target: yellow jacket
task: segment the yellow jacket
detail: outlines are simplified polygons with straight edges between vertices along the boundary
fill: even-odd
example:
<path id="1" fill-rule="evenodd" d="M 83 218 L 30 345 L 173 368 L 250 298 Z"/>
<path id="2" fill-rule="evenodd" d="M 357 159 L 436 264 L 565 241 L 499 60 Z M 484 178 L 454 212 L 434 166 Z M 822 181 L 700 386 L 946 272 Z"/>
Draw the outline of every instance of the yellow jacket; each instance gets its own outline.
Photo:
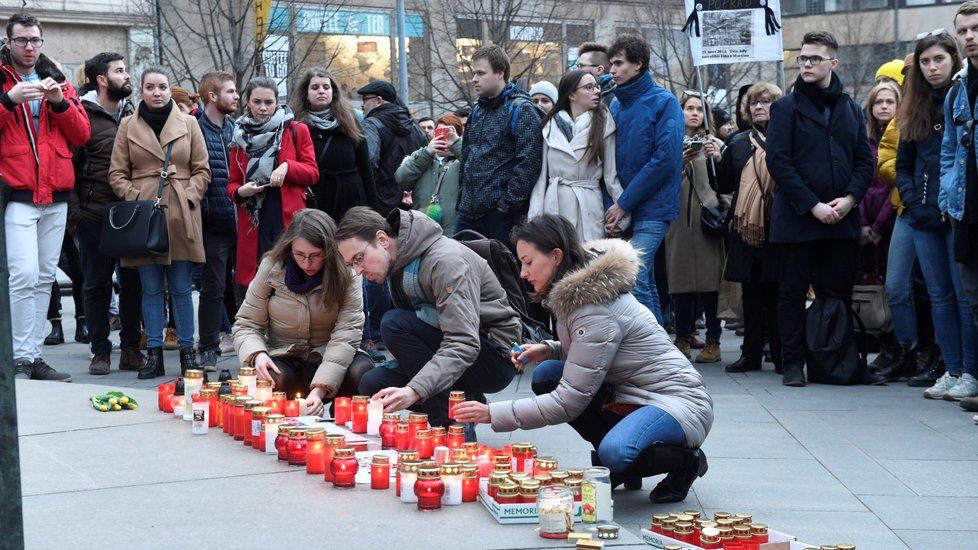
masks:
<path id="1" fill-rule="evenodd" d="M 892 204 L 896 207 L 898 215 L 902 214 L 903 208 L 902 202 L 895 184 L 896 174 L 896 161 L 899 138 L 899 130 L 895 118 L 889 122 L 880 141 L 877 152 L 878 172 L 879 178 L 888 185 L 893 186 L 893 191 L 891 197 Z"/>

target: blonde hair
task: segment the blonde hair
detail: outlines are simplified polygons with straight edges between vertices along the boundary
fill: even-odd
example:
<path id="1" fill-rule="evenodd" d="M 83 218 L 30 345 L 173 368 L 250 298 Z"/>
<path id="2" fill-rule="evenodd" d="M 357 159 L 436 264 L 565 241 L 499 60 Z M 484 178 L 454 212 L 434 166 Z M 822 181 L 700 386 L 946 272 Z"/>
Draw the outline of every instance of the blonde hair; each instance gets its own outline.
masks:
<path id="1" fill-rule="evenodd" d="M 876 119 L 872 112 L 873 106 L 880 92 L 887 91 L 893 92 L 898 110 L 901 103 L 901 95 L 899 87 L 894 82 L 888 81 L 883 81 L 872 88 L 869 93 L 866 105 L 866 114 L 868 135 L 872 137 L 880 137 L 876 135 L 886 128 L 878 128 Z M 894 114 L 897 114 L 895 109 Z"/>
<path id="2" fill-rule="evenodd" d="M 754 123 L 750 108 L 750 102 L 759 99 L 765 94 L 769 95 L 772 101 L 779 99 L 783 96 L 782 90 L 777 86 L 772 83 L 764 81 L 760 81 L 750 86 L 741 99 L 740 111 L 742 119 L 749 124 Z"/>

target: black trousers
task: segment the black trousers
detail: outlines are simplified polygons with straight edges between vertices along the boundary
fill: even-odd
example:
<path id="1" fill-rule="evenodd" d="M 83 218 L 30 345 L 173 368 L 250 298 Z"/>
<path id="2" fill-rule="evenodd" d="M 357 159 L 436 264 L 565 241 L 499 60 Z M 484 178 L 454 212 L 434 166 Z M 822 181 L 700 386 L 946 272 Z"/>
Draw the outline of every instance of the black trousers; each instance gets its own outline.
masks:
<path id="1" fill-rule="evenodd" d="M 109 310 L 113 288 L 112 279 L 118 263 L 115 258 L 103 255 L 99 251 L 99 243 L 101 232 L 101 223 L 83 217 L 78 223 L 75 231 L 84 272 L 84 309 L 86 313 L 85 319 L 91 342 L 91 350 L 93 354 L 102 355 L 110 353 L 113 348 L 109 339 Z M 132 268 L 120 268 L 118 272 L 120 285 L 119 308 L 121 327 L 120 334 L 121 346 L 137 348 L 141 337 L 141 299 L 142 289 L 138 271 Z"/>
<path id="2" fill-rule="evenodd" d="M 381 332 L 384 344 L 398 362 L 397 368 L 375 367 L 362 378 L 360 385 L 360 394 L 369 396 L 386 387 L 404 387 L 430 360 L 438 350 L 443 339 L 442 331 L 422 321 L 412 311 L 393 309 L 385 314 L 381 324 Z M 452 387 L 430 397 L 425 401 L 413 405 L 410 409 L 428 414 L 430 423 L 435 426 L 448 425 L 448 394 L 451 389 L 466 391 L 466 400 L 485 401 L 485 393 L 495 393 L 507 387 L 517 372 L 509 360 L 509 350 L 490 340 L 482 338 L 479 355 Z"/>
<path id="3" fill-rule="evenodd" d="M 282 374 L 277 374 L 272 371 L 268 374 L 273 378 L 275 391 L 284 391 L 289 398 L 294 398 L 295 394 L 308 395 L 310 391 L 310 385 L 316 372 L 320 365 L 316 363 L 311 363 L 295 358 L 273 358 L 274 363 Z M 373 363 L 367 354 L 358 351 L 347 371 L 341 386 L 337 391 L 336 396 L 350 397 L 356 394 L 362 376 L 373 367 Z"/>
<path id="4" fill-rule="evenodd" d="M 676 337 L 688 338 L 691 336 L 695 322 L 698 303 L 702 305 L 705 313 L 706 331 L 706 340 L 719 341 L 722 331 L 721 324 L 718 318 L 718 306 L 719 292 L 706 292 L 704 293 L 683 293 L 671 295 L 672 301 L 672 307 L 675 313 L 676 321 Z"/>
<path id="5" fill-rule="evenodd" d="M 85 314 L 83 293 L 84 277 L 78 248 L 73 238 L 66 233 L 64 238 L 58 266 L 70 278 L 72 285 L 72 297 L 74 302 L 76 318 L 83 318 Z M 49 321 L 61 319 L 61 300 L 62 296 L 58 282 L 54 281 L 52 288 L 47 317 Z"/>
<path id="6" fill-rule="evenodd" d="M 203 232 L 203 243 L 205 255 L 205 263 L 202 267 L 198 311 L 199 349 L 202 351 L 218 349 L 222 321 L 227 277 L 227 265 L 231 252 L 236 241 L 236 237 Z"/>
<path id="7" fill-rule="evenodd" d="M 816 296 L 831 295 L 840 299 L 851 309 L 858 241 L 854 239 L 827 239 L 800 243 L 787 243 L 782 245 L 778 307 L 778 320 L 781 331 L 782 355 L 785 366 L 803 365 L 805 360 L 805 313 L 806 297 L 809 287 L 813 285 Z"/>
<path id="8" fill-rule="evenodd" d="M 744 322 L 744 335 L 742 355 L 750 364 L 760 365 L 763 360 L 763 351 L 765 340 L 770 344 L 772 357 L 777 364 L 781 358 L 781 342 L 777 316 L 778 306 L 779 282 L 741 282 Z"/>

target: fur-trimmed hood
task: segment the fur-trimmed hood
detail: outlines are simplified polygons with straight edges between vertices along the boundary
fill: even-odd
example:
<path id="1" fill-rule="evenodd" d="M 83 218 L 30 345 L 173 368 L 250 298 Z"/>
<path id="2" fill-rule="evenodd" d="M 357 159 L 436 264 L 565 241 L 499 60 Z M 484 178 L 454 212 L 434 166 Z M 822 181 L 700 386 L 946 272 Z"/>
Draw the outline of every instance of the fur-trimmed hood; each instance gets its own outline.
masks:
<path id="1" fill-rule="evenodd" d="M 56 63 L 44 54 L 39 54 L 37 61 L 34 68 L 41 79 L 50 77 L 61 84 L 66 81 L 66 77 Z M 13 71 L 10 49 L 5 45 L 0 48 L 0 64 L 8 67 Z M 0 83 L 5 82 L 6 76 L 0 72 Z"/>
<path id="2" fill-rule="evenodd" d="M 546 300 L 546 305 L 558 318 L 565 317 L 571 312 L 584 306 L 607 302 L 615 299 L 622 294 L 630 292 L 635 285 L 640 264 L 639 254 L 631 244 L 619 239 L 606 239 L 589 242 L 584 247 L 598 255 L 584 266 L 569 273 L 554 285 Z"/>

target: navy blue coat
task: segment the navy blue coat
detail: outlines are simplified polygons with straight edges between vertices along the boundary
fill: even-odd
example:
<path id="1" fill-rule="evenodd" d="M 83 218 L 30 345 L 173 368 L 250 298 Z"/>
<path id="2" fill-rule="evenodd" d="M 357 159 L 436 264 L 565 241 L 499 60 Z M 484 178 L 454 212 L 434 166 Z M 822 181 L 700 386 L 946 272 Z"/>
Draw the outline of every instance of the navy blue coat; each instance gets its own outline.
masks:
<path id="1" fill-rule="evenodd" d="M 904 209 L 901 215 L 913 227 L 920 229 L 941 229 L 945 227 L 939 204 L 939 199 L 941 176 L 941 146 L 943 133 L 933 132 L 926 141 L 912 142 L 900 139 L 898 149 L 896 167 L 896 183 Z"/>
<path id="2" fill-rule="evenodd" d="M 827 123 L 819 109 L 811 100 L 796 91 L 773 103 L 767 134 L 767 167 L 776 184 L 772 208 L 770 242 L 793 243 L 829 239 L 858 239 L 860 234 L 860 216 L 858 207 L 853 207 L 845 218 L 834 224 L 823 224 L 810 213 L 811 209 L 820 202 L 826 203 L 851 193 L 858 203 L 865 194 L 873 175 L 875 162 L 868 141 L 866 121 L 861 109 L 846 93 L 837 100 Z"/>
<path id="3" fill-rule="evenodd" d="M 204 115 L 204 109 L 198 109 L 195 113 L 208 150 L 211 179 L 201 201 L 202 230 L 207 233 L 229 236 L 236 236 L 235 207 L 226 190 L 229 176 L 228 161 L 233 135 L 234 123 L 229 117 L 225 120 L 223 128 L 219 128 Z"/>

